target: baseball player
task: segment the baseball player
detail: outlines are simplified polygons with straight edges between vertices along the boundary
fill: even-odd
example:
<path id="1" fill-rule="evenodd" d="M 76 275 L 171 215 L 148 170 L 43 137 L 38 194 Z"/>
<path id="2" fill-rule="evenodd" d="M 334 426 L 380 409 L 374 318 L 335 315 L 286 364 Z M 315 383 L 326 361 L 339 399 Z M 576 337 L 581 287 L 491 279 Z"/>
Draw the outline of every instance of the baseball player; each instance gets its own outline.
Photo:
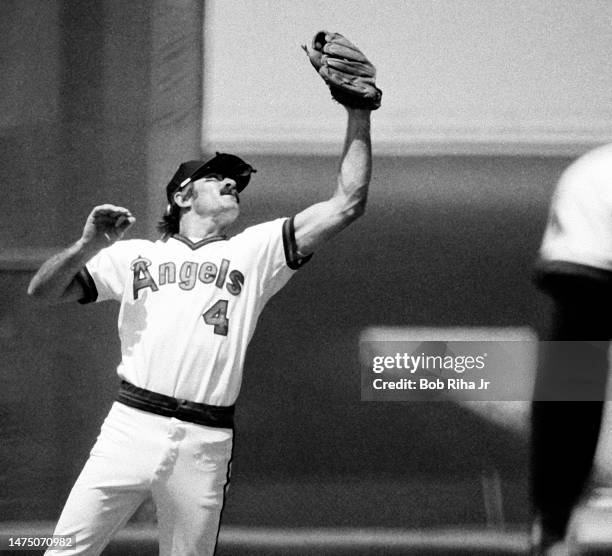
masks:
<path id="1" fill-rule="evenodd" d="M 565 169 L 555 191 L 537 265 L 538 284 L 551 296 L 553 309 L 550 326 L 545 336 L 540 359 L 532 408 L 532 466 L 531 489 L 535 515 L 533 537 L 533 554 L 567 554 L 563 541 L 571 512 L 582 493 L 590 474 L 599 434 L 608 369 L 607 351 L 612 332 L 612 144 L 593 149 Z"/>
<path id="2" fill-rule="evenodd" d="M 76 536 L 76 554 L 98 554 L 150 493 L 157 507 L 161 555 L 208 555 L 214 553 L 232 454 L 234 406 L 239 393 L 246 349 L 264 305 L 310 257 L 318 245 L 336 235 L 363 213 L 371 174 L 370 111 L 380 106 L 381 91 L 374 86 L 374 67 L 353 44 L 339 34 L 321 32 L 306 51 L 336 99 L 344 105 L 349 116 L 334 195 L 289 218 L 280 218 L 247 228 L 231 238 L 224 233 L 240 214 L 240 198 L 256 169 L 236 155 L 220 153 L 208 160 L 182 162 L 166 188 L 168 206 L 159 227 L 164 236 L 154 241 L 121 238 L 135 220 L 128 208 L 107 204 L 93 208 L 78 241 L 44 263 L 30 283 L 29 292 L 33 297 L 54 302 L 119 302 L 118 330 L 121 342 L 120 389 L 88 459 L 67 500 L 54 534 Z"/>

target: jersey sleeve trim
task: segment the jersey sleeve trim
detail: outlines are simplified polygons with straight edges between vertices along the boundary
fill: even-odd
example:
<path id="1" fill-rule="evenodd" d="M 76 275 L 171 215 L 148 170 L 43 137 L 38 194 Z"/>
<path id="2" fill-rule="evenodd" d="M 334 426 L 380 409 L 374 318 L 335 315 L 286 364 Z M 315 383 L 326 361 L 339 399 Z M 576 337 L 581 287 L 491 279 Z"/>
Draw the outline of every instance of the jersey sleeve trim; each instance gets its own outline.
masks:
<path id="1" fill-rule="evenodd" d="M 82 287 L 84 294 L 78 301 L 80 304 L 84 304 L 91 303 L 96 301 L 98 297 L 98 291 L 94 281 L 86 266 L 85 266 L 75 275 L 75 279 L 79 282 Z"/>
<path id="2" fill-rule="evenodd" d="M 612 271 L 602 269 L 586 265 L 565 261 L 559 261 L 541 260 L 536 263 L 535 270 L 534 280 L 541 289 L 547 290 L 561 278 L 588 279 L 589 283 L 608 288 L 612 288 Z"/>
<path id="3" fill-rule="evenodd" d="M 290 217 L 284 221 L 282 231 L 284 249 L 286 262 L 289 268 L 293 270 L 297 270 L 312 258 L 312 254 L 305 256 L 301 256 L 298 251 L 295 235 L 294 217 Z"/>

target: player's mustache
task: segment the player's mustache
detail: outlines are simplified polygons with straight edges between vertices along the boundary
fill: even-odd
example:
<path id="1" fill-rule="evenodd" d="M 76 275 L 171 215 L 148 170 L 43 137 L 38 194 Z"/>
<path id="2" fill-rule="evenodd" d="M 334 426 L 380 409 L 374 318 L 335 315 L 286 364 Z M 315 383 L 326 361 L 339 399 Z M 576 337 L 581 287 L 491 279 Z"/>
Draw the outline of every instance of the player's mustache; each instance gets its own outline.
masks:
<path id="1" fill-rule="evenodd" d="M 239 195 L 234 186 L 230 185 L 226 185 L 220 190 L 221 195 L 233 195 L 238 203 L 240 202 Z"/>

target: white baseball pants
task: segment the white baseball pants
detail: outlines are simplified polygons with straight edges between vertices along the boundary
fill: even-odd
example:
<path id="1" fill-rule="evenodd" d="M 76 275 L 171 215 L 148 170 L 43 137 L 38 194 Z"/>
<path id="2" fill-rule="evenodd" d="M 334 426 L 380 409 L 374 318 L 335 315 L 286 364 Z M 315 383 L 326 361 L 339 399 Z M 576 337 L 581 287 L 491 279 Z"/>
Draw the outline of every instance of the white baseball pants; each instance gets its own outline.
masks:
<path id="1" fill-rule="evenodd" d="M 151 492 L 157 509 L 160 551 L 161 556 L 213 555 L 215 549 L 221 511 L 228 482 L 233 438 L 233 430 L 208 427 L 146 412 L 115 402 L 103 424 L 100 434 L 80 475 L 71 491 L 56 527 L 54 535 L 76 535 L 76 550 L 49 550 L 46 555 L 67 554 L 98 555 Z"/>

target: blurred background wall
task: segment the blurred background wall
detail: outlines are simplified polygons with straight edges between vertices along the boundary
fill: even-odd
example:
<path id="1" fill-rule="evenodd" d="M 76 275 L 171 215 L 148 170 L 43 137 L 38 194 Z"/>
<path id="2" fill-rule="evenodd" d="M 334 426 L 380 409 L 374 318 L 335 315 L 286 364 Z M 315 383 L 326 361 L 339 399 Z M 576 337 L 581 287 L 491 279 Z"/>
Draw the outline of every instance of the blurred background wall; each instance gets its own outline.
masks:
<path id="1" fill-rule="evenodd" d="M 492 473 L 500 478 L 506 522 L 526 521 L 527 436 L 505 429 L 453 404 L 363 403 L 359 398 L 358 334 L 367 326 L 543 326 L 547 301 L 532 287 L 531 273 L 554 184 L 571 159 L 604 135 L 564 141 L 562 150 L 525 139 L 520 149 L 505 147 L 498 137 L 488 153 L 468 141 L 454 151 L 458 139 L 416 152 L 400 142 L 377 151 L 368 210 L 364 218 L 322 250 L 266 308 L 250 348 L 237 418 L 238 429 L 231 494 L 224 516 L 225 523 L 280 525 L 422 526 L 487 522 L 483 485 Z M 1 0 L 0 47 L 3 75 L 0 85 L 0 171 L 4 208 L 0 223 L 1 517 L 7 520 L 54 520 L 87 455 L 117 389 L 118 348 L 115 305 L 42 307 L 25 298 L 28 279 L 46 256 L 78 238 L 85 218 L 95 204 L 107 202 L 128 206 L 138 218 L 130 237 L 154 237 L 155 224 L 163 209 L 163 187 L 179 162 L 213 146 L 203 109 L 206 90 L 206 12 L 203 1 L 120 0 Z M 263 148 L 241 145 L 258 172 L 244 196 L 242 227 L 281 215 L 290 215 L 331 193 L 339 148 L 294 150 L 287 141 Z M 305 57 L 299 71 L 314 78 Z M 321 97 L 327 99 L 322 84 L 312 82 Z M 240 35 L 228 29 L 228 42 Z"/>

